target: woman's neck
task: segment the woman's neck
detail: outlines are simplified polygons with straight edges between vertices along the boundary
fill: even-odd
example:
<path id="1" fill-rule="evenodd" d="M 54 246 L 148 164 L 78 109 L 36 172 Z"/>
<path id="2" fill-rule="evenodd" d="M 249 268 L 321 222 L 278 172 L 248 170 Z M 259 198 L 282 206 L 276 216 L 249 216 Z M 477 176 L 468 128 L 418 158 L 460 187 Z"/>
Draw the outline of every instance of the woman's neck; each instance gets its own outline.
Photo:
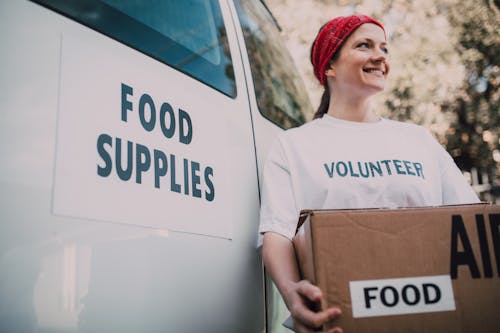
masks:
<path id="1" fill-rule="evenodd" d="M 380 119 L 373 111 L 371 107 L 371 102 L 369 98 L 363 99 L 358 99 L 346 100 L 337 96 L 330 100 L 329 108 L 327 114 L 336 118 L 350 121 L 363 122 L 374 122 Z"/>

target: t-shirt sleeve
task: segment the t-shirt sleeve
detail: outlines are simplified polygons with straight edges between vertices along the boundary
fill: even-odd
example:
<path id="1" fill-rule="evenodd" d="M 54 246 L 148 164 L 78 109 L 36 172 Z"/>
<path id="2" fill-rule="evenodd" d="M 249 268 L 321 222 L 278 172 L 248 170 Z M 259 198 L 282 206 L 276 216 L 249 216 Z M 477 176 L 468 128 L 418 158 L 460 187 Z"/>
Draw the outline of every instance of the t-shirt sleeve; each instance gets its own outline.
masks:
<path id="1" fill-rule="evenodd" d="M 290 239 L 294 236 L 299 213 L 296 207 L 296 203 L 294 195 L 289 165 L 283 145 L 279 137 L 273 144 L 269 152 L 264 166 L 261 196 L 260 221 L 259 233 L 264 233 L 270 231 L 278 233 Z"/>
<path id="2" fill-rule="evenodd" d="M 441 179 L 442 197 L 442 201 L 444 205 L 467 204 L 480 202 L 480 201 L 476 193 L 466 180 L 464 176 L 453 160 L 449 153 L 439 143 L 429 132 L 428 134 L 431 138 L 433 147 L 439 164 L 440 175 Z"/>

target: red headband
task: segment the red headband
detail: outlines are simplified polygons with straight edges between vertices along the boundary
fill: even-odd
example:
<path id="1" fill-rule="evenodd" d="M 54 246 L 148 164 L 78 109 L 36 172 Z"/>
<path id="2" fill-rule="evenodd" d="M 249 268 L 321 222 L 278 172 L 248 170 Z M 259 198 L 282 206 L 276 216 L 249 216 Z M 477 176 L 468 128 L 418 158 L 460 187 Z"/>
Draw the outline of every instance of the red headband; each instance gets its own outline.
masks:
<path id="1" fill-rule="evenodd" d="M 354 30 L 364 23 L 372 23 L 379 26 L 385 31 L 382 24 L 369 16 L 359 14 L 345 17 L 338 17 L 333 19 L 323 26 L 319 32 L 314 42 L 312 51 L 311 60 L 313 65 L 314 73 L 316 77 L 322 85 L 325 85 L 326 80 L 326 76 L 325 72 L 329 62 L 345 40 L 349 37 Z"/>

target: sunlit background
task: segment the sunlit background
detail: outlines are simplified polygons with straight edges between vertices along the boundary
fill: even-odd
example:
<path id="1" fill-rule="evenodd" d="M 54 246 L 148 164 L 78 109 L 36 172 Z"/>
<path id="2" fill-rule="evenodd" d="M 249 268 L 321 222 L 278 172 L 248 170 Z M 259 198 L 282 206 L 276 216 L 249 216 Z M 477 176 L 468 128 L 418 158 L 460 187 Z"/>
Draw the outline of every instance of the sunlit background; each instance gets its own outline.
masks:
<path id="1" fill-rule="evenodd" d="M 315 80 L 309 60 L 310 46 L 318 30 L 325 22 L 334 17 L 356 13 L 368 14 L 384 23 L 389 41 L 391 72 L 386 91 L 378 96 L 376 110 L 381 116 L 420 124 L 430 129 L 450 153 L 483 200 L 500 203 L 500 139 L 499 135 L 500 79 L 500 0 L 494 0 L 342 0 L 264 0 L 282 29 L 282 34 L 303 78 L 313 106 L 317 108 L 323 89 Z"/>

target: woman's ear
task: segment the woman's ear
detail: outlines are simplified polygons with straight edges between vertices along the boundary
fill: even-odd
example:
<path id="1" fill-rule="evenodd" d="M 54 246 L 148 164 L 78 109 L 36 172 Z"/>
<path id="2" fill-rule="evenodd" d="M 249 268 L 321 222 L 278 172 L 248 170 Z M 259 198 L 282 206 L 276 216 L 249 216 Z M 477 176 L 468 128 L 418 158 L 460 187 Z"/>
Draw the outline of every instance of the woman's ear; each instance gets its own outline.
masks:
<path id="1" fill-rule="evenodd" d="M 336 75 L 335 68 L 332 66 L 330 67 L 325 71 L 325 75 L 328 77 L 335 77 Z"/>

